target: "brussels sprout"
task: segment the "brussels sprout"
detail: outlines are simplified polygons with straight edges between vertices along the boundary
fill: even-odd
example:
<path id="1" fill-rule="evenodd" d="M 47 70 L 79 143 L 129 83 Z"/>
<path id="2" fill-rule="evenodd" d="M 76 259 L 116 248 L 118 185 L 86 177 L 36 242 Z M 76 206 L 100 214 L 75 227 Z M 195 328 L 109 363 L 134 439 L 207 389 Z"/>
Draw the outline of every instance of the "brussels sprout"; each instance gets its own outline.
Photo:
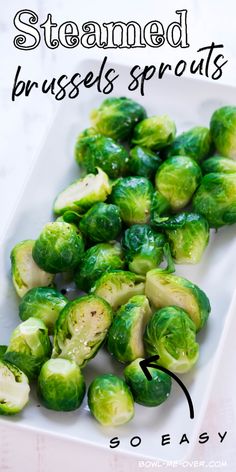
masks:
<path id="1" fill-rule="evenodd" d="M 173 210 L 177 211 L 185 207 L 190 201 L 195 191 L 200 183 L 201 177 L 202 177 L 201 170 L 197 163 L 187 156 L 173 156 L 166 160 L 159 168 L 157 172 L 155 182 L 157 190 L 168 200 Z"/>
<path id="2" fill-rule="evenodd" d="M 83 160 L 86 153 L 86 147 L 84 144 L 84 139 L 90 137 L 96 136 L 98 131 L 91 127 L 84 130 L 79 134 L 76 141 L 74 154 L 75 158 L 76 161 L 79 165 L 83 163 Z"/>
<path id="3" fill-rule="evenodd" d="M 150 223 L 155 225 L 167 220 L 168 219 L 171 212 L 171 207 L 169 202 L 159 191 L 155 191 L 153 195 L 152 205 L 151 208 L 151 212 Z"/>
<path id="4" fill-rule="evenodd" d="M 137 224 L 143 224 L 149 222 L 151 209 L 152 199 L 154 191 L 152 184 L 144 177 L 128 177 L 119 179 L 114 185 L 111 196 L 112 203 L 113 203 L 119 207 L 122 220 L 128 225 Z"/>
<path id="5" fill-rule="evenodd" d="M 226 225 L 230 225 L 236 222 L 236 174 L 210 173 L 203 177 L 201 184 L 193 198 L 193 207 L 194 211 L 204 216 L 208 221 L 210 227 L 217 228 Z"/>
<path id="6" fill-rule="evenodd" d="M 112 320 L 112 313 L 111 308 L 107 302 L 98 296 L 92 295 L 78 298 L 67 304 L 60 314 L 55 327 L 54 335 L 53 357 L 58 357 L 75 361 L 80 367 L 84 367 L 89 360 L 95 356 L 106 336 Z"/>
<path id="7" fill-rule="evenodd" d="M 0 360 L 0 415 L 13 415 L 18 413 L 24 408 L 27 403 L 29 399 L 29 395 L 30 389 L 28 380 L 25 374 L 16 366 L 2 360 Z"/>
<path id="8" fill-rule="evenodd" d="M 77 409 L 82 403 L 85 393 L 86 388 L 84 379 L 79 367 L 75 362 L 70 360 L 57 358 L 48 360 L 42 367 L 38 381 L 38 389 L 40 398 L 43 404 L 46 408 L 58 411 L 71 411 Z"/>
<path id="9" fill-rule="evenodd" d="M 145 177 L 149 179 L 154 179 L 155 175 L 158 168 L 162 162 L 159 156 L 148 149 L 138 146 L 134 146 L 130 151 L 129 171 L 131 175 Z"/>
<path id="10" fill-rule="evenodd" d="M 109 330 L 107 346 L 110 353 L 120 362 L 129 362 L 139 357 L 144 356 L 143 335 L 146 324 L 151 315 L 151 311 L 148 300 L 144 295 L 133 296 L 125 305 L 120 308 L 115 317 Z"/>
<path id="11" fill-rule="evenodd" d="M 167 115 L 160 116 L 153 116 L 145 119 L 136 125 L 133 136 L 132 144 L 141 146 L 155 151 L 161 149 L 166 146 L 171 144 L 174 140 L 176 132 L 175 124 L 171 118 Z"/>
<path id="12" fill-rule="evenodd" d="M 63 222 L 53 222 L 45 225 L 41 233 L 35 242 L 32 253 L 34 260 L 40 268 L 52 273 L 57 273 L 69 271 L 77 267 L 84 253 L 84 243 L 81 234 L 76 231 L 73 225 Z"/>
<path id="13" fill-rule="evenodd" d="M 117 242 L 113 243 L 101 243 L 94 246 L 88 249 L 85 253 L 82 261 L 79 268 L 75 274 L 75 281 L 77 286 L 82 290 L 86 292 L 93 286 L 96 281 L 103 273 L 111 270 L 122 269 L 124 266 L 123 256 L 122 254 L 121 245 Z"/>
<path id="14" fill-rule="evenodd" d="M 85 177 L 75 181 L 58 195 L 55 201 L 53 210 L 56 215 L 61 215 L 67 211 L 78 211 L 83 213 L 89 209 L 94 204 L 101 201 L 105 201 L 107 197 L 111 192 L 111 186 L 107 174 L 98 168 L 97 174 L 89 174 L 85 176 Z"/>
<path id="15" fill-rule="evenodd" d="M 185 310 L 194 323 L 197 329 L 198 330 L 203 327 L 206 322 L 210 312 L 210 304 L 207 296 L 200 288 L 185 278 L 171 274 L 165 274 L 157 269 L 153 269 L 147 273 L 146 280 L 145 293 L 151 304 L 158 309 L 167 306 L 175 305 Z"/>
<path id="16" fill-rule="evenodd" d="M 22 321 L 24 321 L 31 317 L 38 318 L 42 320 L 45 324 L 49 331 L 49 335 L 53 333 L 55 324 L 60 312 L 68 302 L 68 299 L 64 297 L 61 293 L 51 288 L 37 287 L 39 288 L 34 288 L 27 292 L 22 299 L 19 306 L 19 315 Z"/>
<path id="17" fill-rule="evenodd" d="M 19 297 L 23 297 L 31 288 L 39 286 L 48 286 L 52 285 L 54 275 L 47 272 L 38 267 L 34 261 L 32 256 L 32 252 L 35 242 L 34 240 L 26 240 L 16 244 L 16 245 L 11 252 L 11 264 L 12 280 L 16 291 Z"/>
<path id="18" fill-rule="evenodd" d="M 220 156 L 214 156 L 204 161 L 202 165 L 202 169 L 204 174 L 213 173 L 236 173 L 236 163 L 234 160 Z"/>
<path id="19" fill-rule="evenodd" d="M 183 309 L 173 306 L 168 306 L 154 313 L 147 325 L 144 337 L 144 343 L 148 355 L 159 355 L 157 362 L 160 365 L 175 373 L 184 373 L 190 370 L 197 361 L 199 354 L 199 346 L 196 340 L 196 326 Z"/>
<path id="20" fill-rule="evenodd" d="M 41 319 L 31 317 L 17 326 L 11 336 L 9 344 L 3 359 L 15 365 L 25 373 L 30 380 L 37 377 L 43 363 L 51 357 L 51 345 L 46 326 Z"/>
<path id="21" fill-rule="evenodd" d="M 121 232 L 122 222 L 119 208 L 115 205 L 103 203 L 98 203 L 91 207 L 88 211 L 82 218 L 80 222 L 79 227 L 83 235 L 88 238 L 92 241 L 99 242 L 104 242 L 108 241 L 115 240 L 120 233 Z"/>
<path id="22" fill-rule="evenodd" d="M 124 424 L 130 421 L 134 415 L 134 403 L 132 395 L 128 386 L 121 378 L 111 374 L 104 374 L 95 378 L 90 385 L 88 392 L 88 404 L 91 412 L 98 422 L 105 426 L 116 426 Z"/>
<path id="23" fill-rule="evenodd" d="M 126 382 L 129 386 L 134 397 L 134 401 L 142 405 L 150 407 L 158 406 L 162 403 L 167 400 L 171 390 L 172 380 L 170 376 L 164 372 L 155 368 L 149 367 L 148 369 L 153 379 L 149 381 L 146 377 L 141 367 L 140 366 L 140 362 L 144 359 L 138 358 L 129 364 L 124 370 L 124 374 Z"/>
<path id="24" fill-rule="evenodd" d="M 236 159 L 236 106 L 226 106 L 216 110 L 211 117 L 210 126 L 213 141 L 216 147 L 217 151 L 225 157 Z"/>
<path id="25" fill-rule="evenodd" d="M 0 359 L 1 361 L 4 357 L 4 355 L 7 349 L 7 345 L 0 345 Z"/>
<path id="26" fill-rule="evenodd" d="M 126 97 L 115 98 L 113 97 L 103 101 L 99 108 L 92 111 L 90 116 L 91 118 L 92 124 L 98 132 L 115 140 L 119 140 L 124 141 L 130 138 L 134 128 L 137 123 L 145 118 L 146 118 L 146 111 L 140 104 Z"/>
<path id="27" fill-rule="evenodd" d="M 103 298 L 109 303 L 113 310 L 117 310 L 120 306 L 128 302 L 130 298 L 136 295 L 140 295 L 144 294 L 144 277 L 135 274 L 131 272 L 118 270 L 120 271 L 113 271 L 106 273 L 100 277 L 92 288 L 91 292 Z"/>
<path id="28" fill-rule="evenodd" d="M 184 132 L 175 138 L 174 142 L 167 148 L 165 154 L 167 158 L 174 156 L 186 156 L 190 157 L 194 160 L 199 163 L 204 159 L 211 153 L 212 149 L 212 141 L 210 132 L 208 128 L 200 126 L 197 126 L 185 132 Z"/>

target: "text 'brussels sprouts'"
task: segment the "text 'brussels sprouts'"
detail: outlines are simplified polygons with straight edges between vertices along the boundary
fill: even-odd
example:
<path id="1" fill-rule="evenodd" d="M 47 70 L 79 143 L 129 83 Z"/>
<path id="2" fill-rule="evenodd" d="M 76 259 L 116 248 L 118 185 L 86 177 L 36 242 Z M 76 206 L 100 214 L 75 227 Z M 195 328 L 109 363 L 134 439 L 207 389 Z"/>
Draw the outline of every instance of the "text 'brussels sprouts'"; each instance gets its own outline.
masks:
<path id="1" fill-rule="evenodd" d="M 148 149 L 139 146 L 135 146 L 130 150 L 129 171 L 131 175 L 145 177 L 152 180 L 155 176 L 156 172 L 158 168 L 162 162 L 159 156 L 153 152 Z"/>
<path id="2" fill-rule="evenodd" d="M 56 324 L 54 341 L 53 354 L 54 358 L 58 357 L 73 360 L 82 368 L 89 360 L 94 357 L 100 347 L 106 336 L 112 320 L 112 312 L 110 307 L 106 301 L 94 295 L 91 295 L 78 298 L 67 304 L 60 314 Z"/>
<path id="3" fill-rule="evenodd" d="M 102 202 L 96 204 L 88 210 L 88 211 L 82 218 L 80 222 L 79 227 L 83 235 L 88 238 L 92 241 L 97 242 L 103 242 L 115 240 L 121 231 L 122 221 L 120 216 L 120 212 L 119 208 L 115 205 L 103 203 Z"/>
<path id="4" fill-rule="evenodd" d="M 30 389 L 28 380 L 25 374 L 16 366 L 2 360 L 0 360 L 0 415 L 13 415 L 18 413 L 24 408 L 27 403 L 29 399 L 29 395 Z"/>
<path id="5" fill-rule="evenodd" d="M 166 146 L 172 143 L 175 137 L 176 131 L 175 123 L 173 121 L 168 115 L 164 115 L 160 116 L 153 116 L 145 119 L 135 126 L 132 142 L 133 145 L 137 145 L 148 148 L 155 151 L 161 149 Z"/>
<path id="6" fill-rule="evenodd" d="M 185 132 L 184 132 L 175 138 L 174 142 L 167 148 L 166 153 L 166 157 L 177 156 L 177 155 L 190 157 L 194 160 L 199 163 L 209 155 L 212 149 L 212 141 L 210 132 L 208 128 L 200 126 L 197 126 Z"/>
<path id="7" fill-rule="evenodd" d="M 232 160 L 232 159 L 220 156 L 213 156 L 206 160 L 202 163 L 202 169 L 204 174 L 213 173 L 236 173 L 236 161 Z"/>
<path id="8" fill-rule="evenodd" d="M 95 419 L 104 426 L 116 426 L 124 424 L 130 421 L 134 415 L 134 403 L 132 395 L 128 386 L 121 378 L 111 374 L 104 374 L 95 378 L 91 384 L 88 391 L 88 404 L 91 412 Z"/>
<path id="9" fill-rule="evenodd" d="M 224 156 L 229 158 L 236 159 L 236 106 L 226 106 L 216 110 L 213 114 L 211 118 L 210 125 L 211 134 L 215 145 L 218 152 Z"/>

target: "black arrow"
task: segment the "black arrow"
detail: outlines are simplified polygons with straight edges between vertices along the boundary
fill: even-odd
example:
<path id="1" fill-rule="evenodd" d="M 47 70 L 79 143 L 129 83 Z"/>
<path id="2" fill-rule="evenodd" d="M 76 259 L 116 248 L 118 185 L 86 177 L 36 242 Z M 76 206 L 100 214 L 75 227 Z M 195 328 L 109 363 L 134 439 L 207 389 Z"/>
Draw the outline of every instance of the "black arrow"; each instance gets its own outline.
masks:
<path id="1" fill-rule="evenodd" d="M 185 394 L 186 397 L 188 402 L 190 414 L 190 418 L 193 419 L 194 417 L 194 409 L 192 400 L 190 395 L 186 387 L 180 379 L 173 373 L 164 367 L 151 363 L 157 361 L 159 358 L 158 354 L 150 357 L 139 362 L 139 364 L 148 381 L 152 380 L 152 377 L 147 367 L 151 367 L 164 372 L 171 376 L 180 386 Z"/>

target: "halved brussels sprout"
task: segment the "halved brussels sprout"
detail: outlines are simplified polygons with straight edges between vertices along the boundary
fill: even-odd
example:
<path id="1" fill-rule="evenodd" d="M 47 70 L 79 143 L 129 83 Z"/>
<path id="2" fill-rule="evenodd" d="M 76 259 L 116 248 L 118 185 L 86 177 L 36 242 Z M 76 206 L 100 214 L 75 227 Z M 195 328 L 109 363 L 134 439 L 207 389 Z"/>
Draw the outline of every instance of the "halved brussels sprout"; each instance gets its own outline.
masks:
<path id="1" fill-rule="evenodd" d="M 19 306 L 19 315 L 22 321 L 24 321 L 31 317 L 38 318 L 42 320 L 45 324 L 49 331 L 49 335 L 53 333 L 55 324 L 60 312 L 68 302 L 68 299 L 59 292 L 52 288 L 38 287 L 39 288 L 34 288 L 27 292 L 22 299 Z"/>
<path id="2" fill-rule="evenodd" d="M 194 160 L 199 163 L 204 159 L 211 153 L 212 149 L 212 141 L 210 131 L 208 128 L 200 126 L 196 126 L 185 132 L 176 137 L 174 141 L 166 150 L 165 154 L 167 158 L 178 155 L 191 157 Z"/>
<path id="3" fill-rule="evenodd" d="M 104 426 L 118 426 L 128 422 L 134 417 L 134 403 L 132 395 L 128 386 L 122 379 L 112 374 L 104 374 L 95 378 L 90 385 L 88 392 L 88 404 L 91 412 L 95 419 Z"/>
<path id="4" fill-rule="evenodd" d="M 117 242 L 114 243 L 101 243 L 91 247 L 85 252 L 84 256 L 80 265 L 75 275 L 75 281 L 77 286 L 82 290 L 86 292 L 91 288 L 99 277 L 105 272 L 112 270 L 116 270 L 124 268 L 124 263 L 121 245 Z"/>
<path id="5" fill-rule="evenodd" d="M 120 271 L 113 271 L 106 273 L 100 277 L 92 288 L 91 292 L 103 298 L 109 303 L 113 310 L 117 310 L 120 306 L 128 302 L 129 299 L 135 295 L 140 295 L 144 294 L 144 290 L 145 286 L 143 281 L 144 277 L 135 274 L 131 272 L 118 270 Z"/>
<path id="6" fill-rule="evenodd" d="M 147 354 L 151 356 L 156 355 L 160 355 L 156 363 L 175 373 L 184 373 L 190 370 L 197 361 L 199 354 L 199 346 L 196 340 L 196 326 L 183 309 L 173 306 L 168 306 L 154 313 L 147 325 L 144 337 L 144 342 Z"/>
<path id="7" fill-rule="evenodd" d="M 106 336 L 112 320 L 112 312 L 111 308 L 107 302 L 101 298 L 95 295 L 91 295 L 78 298 L 67 304 L 60 314 L 56 324 L 54 333 L 53 358 L 58 357 L 75 361 L 80 367 L 84 367 L 89 360 L 95 356 Z"/>
<path id="8" fill-rule="evenodd" d="M 194 160 L 187 156 L 173 156 L 166 160 L 159 168 L 156 175 L 155 182 L 157 190 L 168 200 L 173 210 L 177 211 L 185 207 L 190 201 L 200 182 L 202 177 L 201 170 L 197 163 Z"/>
<path id="9" fill-rule="evenodd" d="M 84 250 L 84 243 L 81 234 L 77 232 L 74 226 L 65 222 L 52 222 L 45 225 L 34 245 L 32 254 L 34 260 L 40 268 L 48 272 L 55 273 L 65 272 L 73 269 L 77 267 L 83 256 Z"/>
<path id="10" fill-rule="evenodd" d="M 155 368 L 147 367 L 153 379 L 149 381 L 146 377 L 139 363 L 145 359 L 139 358 L 130 363 L 124 370 L 124 374 L 126 382 L 129 386 L 133 395 L 135 402 L 145 406 L 151 407 L 158 406 L 168 399 L 170 394 L 172 382 L 171 376 Z"/>
<path id="11" fill-rule="evenodd" d="M 94 204 L 101 201 L 105 201 L 107 197 L 111 192 L 111 186 L 107 174 L 98 168 L 97 174 L 89 174 L 82 178 L 74 182 L 59 194 L 55 200 L 53 210 L 56 215 L 61 215 L 67 211 L 71 210 L 76 211 L 83 213 L 89 209 Z"/>
<path id="12" fill-rule="evenodd" d="M 232 159 L 220 156 L 214 156 L 202 162 L 202 169 L 204 174 L 213 173 L 236 173 L 236 162 Z"/>
<path id="13" fill-rule="evenodd" d="M 91 207 L 88 211 L 82 218 L 80 222 L 79 227 L 83 235 L 88 238 L 92 241 L 99 242 L 103 242 L 115 240 L 120 233 L 121 232 L 122 222 L 119 209 L 116 205 L 108 204 L 100 202 Z"/>
<path id="14" fill-rule="evenodd" d="M 190 281 L 182 277 L 171 274 L 166 274 L 157 269 L 147 272 L 146 280 L 145 293 L 150 302 L 156 309 L 172 305 L 177 306 L 185 310 L 196 326 L 197 330 L 201 329 L 207 321 L 210 311 L 210 303 L 208 298 L 202 290 Z"/>
<path id="15" fill-rule="evenodd" d="M 112 202 L 119 207 L 122 220 L 128 225 L 137 224 L 144 224 L 149 222 L 150 218 L 151 207 L 154 190 L 150 181 L 144 177 L 126 177 L 117 180 L 113 187 L 111 197 Z"/>
<path id="16" fill-rule="evenodd" d="M 84 138 L 95 136 L 98 134 L 97 130 L 94 129 L 96 128 L 89 127 L 91 128 L 84 129 L 78 136 L 76 141 L 74 154 L 76 162 L 80 165 L 83 163 L 83 160 L 86 153 L 86 147 L 84 144 Z"/>
<path id="17" fill-rule="evenodd" d="M 236 222 L 236 173 L 229 174 L 217 173 L 208 173 L 203 178 L 201 184 L 193 198 L 193 207 L 194 211 L 204 216 L 208 221 L 210 227 L 217 228 L 226 225 L 230 225 Z"/>
<path id="18" fill-rule="evenodd" d="M 92 111 L 90 115 L 92 124 L 98 132 L 106 136 L 108 136 L 116 140 L 124 141 L 130 138 L 134 128 L 137 123 L 146 117 L 146 111 L 140 104 L 128 98 L 124 97 L 116 98 L 112 97 L 103 101 L 99 108 Z"/>
<path id="19" fill-rule="evenodd" d="M 38 381 L 38 390 L 41 401 L 46 408 L 58 411 L 71 411 L 77 409 L 82 403 L 85 393 L 86 388 L 84 378 L 78 365 L 74 361 L 58 358 L 48 360 L 42 367 Z"/>
<path id="20" fill-rule="evenodd" d="M 151 315 L 151 309 L 147 298 L 143 294 L 130 298 L 128 302 L 120 308 L 115 317 L 109 330 L 107 344 L 108 350 L 119 362 L 129 362 L 139 357 L 144 356 L 143 336 L 146 325 Z"/>
<path id="21" fill-rule="evenodd" d="M 155 176 L 156 172 L 162 161 L 158 155 L 148 149 L 139 146 L 135 146 L 130 150 L 129 171 L 131 175 L 145 177 L 152 180 Z"/>
<path id="22" fill-rule="evenodd" d="M 226 106 L 216 110 L 211 117 L 210 126 L 213 141 L 215 145 L 217 150 L 222 156 L 231 158 L 236 160 L 236 106 Z"/>
<path id="23" fill-rule="evenodd" d="M 9 344 L 3 359 L 15 365 L 25 373 L 30 380 L 37 377 L 43 363 L 51 357 L 51 345 L 46 326 L 40 319 L 31 317 L 17 326 L 13 332 L 10 339 Z"/>
<path id="24" fill-rule="evenodd" d="M 11 252 L 11 266 L 12 280 L 16 291 L 19 297 L 23 297 L 31 288 L 41 286 L 51 286 L 55 275 L 47 272 L 46 272 L 40 268 L 36 264 L 32 256 L 32 252 L 35 242 L 34 240 L 25 240 L 15 245 Z"/>
<path id="25" fill-rule="evenodd" d="M 176 132 L 176 127 L 174 122 L 167 114 L 159 116 L 155 115 L 145 119 L 139 123 L 135 127 L 134 132 L 132 140 L 132 144 L 140 146 L 145 147 L 154 151 L 161 149 L 171 144 L 174 140 Z"/>
<path id="26" fill-rule="evenodd" d="M 19 413 L 25 406 L 28 402 L 30 389 L 28 379 L 24 373 L 14 365 L 10 363 L 0 360 L 0 415 L 13 415 Z"/>

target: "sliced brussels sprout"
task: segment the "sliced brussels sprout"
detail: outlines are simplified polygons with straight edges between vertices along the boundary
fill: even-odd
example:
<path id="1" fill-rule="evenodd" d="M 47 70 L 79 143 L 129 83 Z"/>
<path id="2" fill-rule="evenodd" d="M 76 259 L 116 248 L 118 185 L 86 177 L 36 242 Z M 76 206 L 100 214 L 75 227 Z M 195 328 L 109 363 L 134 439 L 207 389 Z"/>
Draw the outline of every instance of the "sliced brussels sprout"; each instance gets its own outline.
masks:
<path id="1" fill-rule="evenodd" d="M 84 130 L 78 135 L 75 146 L 74 155 L 76 162 L 80 165 L 82 165 L 86 151 L 86 147 L 84 144 L 84 139 L 90 137 L 95 136 L 98 134 L 96 129 L 91 127 Z"/>
<path id="2" fill-rule="evenodd" d="M 34 245 L 32 254 L 34 260 L 40 268 L 49 272 L 54 273 L 66 272 L 77 267 L 83 256 L 84 252 L 84 243 L 81 234 L 77 232 L 74 226 L 65 222 L 52 222 L 45 225 Z"/>
<path id="3" fill-rule="evenodd" d="M 37 287 L 39 288 L 34 288 L 27 292 L 22 299 L 19 305 L 19 315 L 22 321 L 24 321 L 31 317 L 38 318 L 42 320 L 45 324 L 49 331 L 49 334 L 53 334 L 55 323 L 58 317 L 60 312 L 68 302 L 68 299 L 55 289 L 42 287 Z"/>
<path id="4" fill-rule="evenodd" d="M 4 357 L 4 355 L 6 351 L 8 346 L 6 345 L 0 345 L 0 359 L 1 361 Z"/>
<path id="5" fill-rule="evenodd" d="M 128 98 L 124 97 L 116 98 L 112 97 L 103 101 L 99 108 L 92 111 L 90 116 L 92 124 L 98 132 L 106 136 L 108 136 L 116 140 L 124 141 L 130 138 L 134 128 L 137 123 L 146 118 L 146 111 L 140 104 Z"/>
<path id="6" fill-rule="evenodd" d="M 159 168 L 157 172 L 155 182 L 157 190 L 169 201 L 171 208 L 175 211 L 181 210 L 183 208 L 189 203 L 201 180 L 202 175 L 201 170 L 197 163 L 188 156 L 173 156 L 166 160 Z"/>
<path id="7" fill-rule="evenodd" d="M 117 242 L 114 243 L 101 243 L 91 247 L 85 253 L 82 261 L 78 269 L 75 274 L 75 281 L 77 286 L 83 291 L 88 292 L 93 285 L 100 276 L 105 272 L 112 270 L 118 270 L 124 268 L 124 263 L 121 245 Z"/>
<path id="8" fill-rule="evenodd" d="M 89 174 L 82 178 L 74 182 L 68 187 L 59 194 L 55 200 L 53 209 L 55 214 L 59 216 L 69 210 L 74 211 L 78 211 L 82 213 L 86 212 L 90 207 L 96 203 L 101 201 L 105 201 L 107 197 L 111 192 L 111 186 L 107 174 L 98 168 L 97 174 Z"/>
<path id="9" fill-rule="evenodd" d="M 145 147 L 154 151 L 161 149 L 169 145 L 174 141 L 176 132 L 176 127 L 174 122 L 167 114 L 159 116 L 152 116 L 143 120 L 135 126 L 134 132 L 132 140 L 132 144 L 140 146 Z"/>
<path id="10" fill-rule="evenodd" d="M 13 415 L 18 413 L 22 411 L 22 410 L 28 402 L 30 389 L 28 379 L 26 376 L 19 368 L 12 364 L 4 361 L 0 358 L 0 415 Z"/>
<path id="11" fill-rule="evenodd" d="M 232 159 L 220 156 L 213 156 L 206 160 L 202 163 L 202 169 L 204 174 L 213 173 L 236 173 L 236 162 Z"/>
<path id="12" fill-rule="evenodd" d="M 190 370 L 197 361 L 199 354 L 199 346 L 196 340 L 196 326 L 189 316 L 183 309 L 173 306 L 167 306 L 154 313 L 147 325 L 144 337 L 144 343 L 148 355 L 158 355 L 159 357 L 156 363 L 175 373 L 184 373 Z"/>
<path id="13" fill-rule="evenodd" d="M 146 377 L 139 363 L 145 359 L 138 358 L 130 363 L 124 370 L 125 381 L 129 386 L 133 395 L 135 402 L 145 406 L 151 407 L 158 406 L 168 399 L 170 394 L 172 382 L 171 376 L 155 368 L 149 367 L 148 369 L 153 379 L 149 381 Z"/>
<path id="14" fill-rule="evenodd" d="M 134 417 L 134 403 L 132 395 L 128 386 L 122 379 L 112 374 L 104 374 L 95 378 L 90 385 L 88 392 L 88 403 L 91 413 L 99 423 L 100 423 L 104 426 L 118 426 L 128 422 Z"/>
<path id="15" fill-rule="evenodd" d="M 162 161 L 158 155 L 148 149 L 139 146 L 135 146 L 130 150 L 129 171 L 131 175 L 145 177 L 152 180 L 155 176 L 156 172 Z"/>
<path id="16" fill-rule="evenodd" d="M 103 275 L 98 279 L 93 287 L 92 286 L 91 292 L 103 298 L 109 303 L 113 310 L 117 310 L 120 306 L 128 302 L 130 298 L 136 295 L 140 295 L 144 294 L 144 277 L 135 274 L 131 272 L 118 270 L 120 271 L 111 271 Z"/>
<path id="17" fill-rule="evenodd" d="M 23 297 L 31 288 L 41 286 L 49 286 L 53 284 L 54 275 L 45 271 L 38 267 L 32 257 L 32 252 L 35 242 L 34 240 L 25 240 L 15 245 L 11 252 L 11 266 L 12 280 L 16 291 L 19 297 Z"/>
<path id="18" fill-rule="evenodd" d="M 194 211 L 204 216 L 208 221 L 210 227 L 217 228 L 226 225 L 230 225 L 236 223 L 236 174 L 210 173 L 203 177 L 201 184 L 193 198 L 193 207 Z"/>
<path id="19" fill-rule="evenodd" d="M 9 344 L 3 359 L 15 365 L 25 373 L 30 380 L 35 379 L 38 375 L 43 363 L 51 357 L 51 345 L 46 326 L 41 319 L 31 317 L 17 326 L 11 336 Z"/>
<path id="20" fill-rule="evenodd" d="M 86 388 L 84 378 L 78 365 L 73 361 L 66 359 L 57 358 L 48 360 L 42 367 L 38 381 L 38 390 L 41 401 L 46 408 L 58 411 L 71 411 L 77 409 L 82 403 L 85 393 Z"/>
<path id="21" fill-rule="evenodd" d="M 197 330 L 201 329 L 207 321 L 210 311 L 210 303 L 208 298 L 202 290 L 190 281 L 182 277 L 171 274 L 166 274 L 157 269 L 153 269 L 147 273 L 146 280 L 145 293 L 151 304 L 157 309 L 168 306 L 177 306 L 185 310 L 196 326 Z"/>
<path id="22" fill-rule="evenodd" d="M 236 106 L 225 106 L 218 109 L 213 113 L 210 123 L 210 128 L 213 141 L 217 150 L 222 156 L 234 159 L 236 159 Z"/>
<path id="23" fill-rule="evenodd" d="M 78 298 L 67 304 L 60 314 L 56 324 L 54 333 L 53 358 L 58 357 L 75 361 L 80 367 L 84 367 L 89 360 L 95 356 L 106 336 L 112 320 L 112 312 L 111 308 L 107 302 L 101 298 L 95 295 L 90 295 Z"/>
<path id="24" fill-rule="evenodd" d="M 119 209 L 116 205 L 108 204 L 100 202 L 91 207 L 88 211 L 82 218 L 80 222 L 79 227 L 81 231 L 84 236 L 92 241 L 97 242 L 103 242 L 115 240 L 121 232 L 122 222 Z"/>
<path id="25" fill-rule="evenodd" d="M 111 196 L 112 203 L 113 203 L 119 207 L 122 220 L 128 225 L 137 224 L 144 224 L 149 222 L 153 195 L 154 191 L 153 187 L 150 181 L 144 177 L 127 177 L 119 179 L 114 185 Z"/>
<path id="26" fill-rule="evenodd" d="M 199 163 L 207 157 L 209 156 L 213 148 L 211 136 L 210 131 L 208 128 L 200 126 L 196 126 L 185 132 L 176 137 L 173 143 L 166 149 L 165 154 L 167 158 L 178 155 L 191 157 L 194 160 Z"/>
<path id="27" fill-rule="evenodd" d="M 139 357 L 144 356 L 143 336 L 146 325 L 151 315 L 151 309 L 147 298 L 143 294 L 130 298 L 128 302 L 120 308 L 115 317 L 109 330 L 107 344 L 108 350 L 119 362 L 130 362 Z"/>

